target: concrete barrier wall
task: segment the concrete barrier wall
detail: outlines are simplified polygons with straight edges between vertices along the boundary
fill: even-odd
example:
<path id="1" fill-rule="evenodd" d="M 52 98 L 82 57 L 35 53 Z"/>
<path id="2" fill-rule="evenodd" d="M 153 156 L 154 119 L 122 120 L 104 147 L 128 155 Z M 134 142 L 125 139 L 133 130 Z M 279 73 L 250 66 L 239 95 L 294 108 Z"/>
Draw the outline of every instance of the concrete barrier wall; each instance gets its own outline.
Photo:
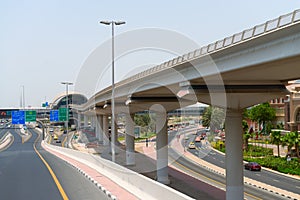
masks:
<path id="1" fill-rule="evenodd" d="M 8 144 L 9 146 L 10 144 L 14 139 L 12 138 L 14 138 L 12 134 L 8 132 L 0 139 L 0 151 L 2 151 L 2 150 L 7 148 Z"/>
<path id="2" fill-rule="evenodd" d="M 132 193 L 135 194 L 138 198 L 143 199 L 152 200 L 150 199 L 179 200 L 190 200 L 194 199 L 190 197 L 158 182 L 139 174 L 124 167 L 114 163 L 110 161 L 94 155 L 74 150 L 51 145 L 44 142 L 42 142 L 42 145 L 52 150 L 62 154 L 80 162 L 84 163 L 91 167 L 95 169 L 100 173 L 108 177 L 121 186 Z"/>

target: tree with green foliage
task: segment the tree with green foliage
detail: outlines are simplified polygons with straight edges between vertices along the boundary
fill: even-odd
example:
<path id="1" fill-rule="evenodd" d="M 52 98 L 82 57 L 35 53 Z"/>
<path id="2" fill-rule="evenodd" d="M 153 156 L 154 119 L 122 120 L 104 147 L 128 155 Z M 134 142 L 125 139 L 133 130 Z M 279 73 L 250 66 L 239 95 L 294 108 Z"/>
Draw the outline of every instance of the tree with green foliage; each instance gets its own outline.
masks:
<path id="1" fill-rule="evenodd" d="M 283 138 L 282 145 L 286 145 L 288 146 L 288 150 L 289 152 L 292 148 L 294 146 L 297 153 L 297 157 L 300 158 L 299 153 L 300 133 L 299 135 L 298 131 L 294 131 L 296 132 L 290 132 L 286 133 L 284 137 Z"/>
<path id="2" fill-rule="evenodd" d="M 281 131 L 272 131 L 271 134 L 271 143 L 277 145 L 278 156 L 280 156 L 280 153 L 279 146 L 282 142 L 282 138 Z"/>
<path id="3" fill-rule="evenodd" d="M 275 116 L 276 112 L 275 109 L 271 107 L 269 103 L 268 102 L 266 103 L 260 104 L 256 106 L 255 106 L 248 110 L 248 115 L 250 120 L 258 122 L 260 124 L 262 123 L 264 128 L 263 129 L 265 134 L 266 132 L 266 122 L 269 122 L 275 119 L 276 115 Z"/>
<path id="4" fill-rule="evenodd" d="M 143 127 L 148 126 L 151 120 L 151 119 L 148 113 L 144 113 L 146 114 L 136 114 L 134 117 L 134 121 L 137 126 L 139 126 Z"/>
<path id="5" fill-rule="evenodd" d="M 244 132 L 243 136 L 245 148 L 245 151 L 248 151 L 249 141 L 250 136 L 251 138 L 251 133 L 248 132 L 249 127 L 247 121 L 245 120 L 242 121 L 243 132 Z"/>
<path id="6" fill-rule="evenodd" d="M 212 129 L 210 130 L 220 129 L 222 126 L 224 122 L 225 118 L 225 114 L 224 109 L 223 109 L 216 107 L 215 107 L 210 106 L 205 109 L 202 119 L 202 125 L 206 127 L 210 127 Z"/>

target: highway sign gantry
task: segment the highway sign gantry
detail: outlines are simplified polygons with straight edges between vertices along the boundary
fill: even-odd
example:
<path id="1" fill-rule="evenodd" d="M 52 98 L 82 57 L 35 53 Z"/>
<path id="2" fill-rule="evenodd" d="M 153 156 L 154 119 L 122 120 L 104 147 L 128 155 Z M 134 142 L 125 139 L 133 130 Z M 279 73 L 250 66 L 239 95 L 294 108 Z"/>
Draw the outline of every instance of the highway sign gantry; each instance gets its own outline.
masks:
<path id="1" fill-rule="evenodd" d="M 59 108 L 59 121 L 67 121 L 67 108 Z M 69 116 L 68 117 L 69 119 Z"/>
<path id="2" fill-rule="evenodd" d="M 31 110 L 29 111 L 25 111 L 25 121 L 28 122 L 35 122 L 36 120 L 36 111 Z"/>
<path id="3" fill-rule="evenodd" d="M 13 111 L 11 112 L 12 120 L 12 124 L 25 124 L 25 111 Z"/>
<path id="4" fill-rule="evenodd" d="M 54 122 L 58 122 L 59 120 L 59 110 L 51 110 L 50 113 L 50 121 Z"/>

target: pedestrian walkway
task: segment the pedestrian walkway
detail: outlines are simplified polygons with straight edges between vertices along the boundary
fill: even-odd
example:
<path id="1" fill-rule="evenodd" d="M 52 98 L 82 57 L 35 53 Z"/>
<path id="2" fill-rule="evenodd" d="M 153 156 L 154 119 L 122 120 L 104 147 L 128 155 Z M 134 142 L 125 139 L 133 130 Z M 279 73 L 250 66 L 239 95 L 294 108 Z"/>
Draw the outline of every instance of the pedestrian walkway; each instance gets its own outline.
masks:
<path id="1" fill-rule="evenodd" d="M 207 199 L 216 200 L 225 199 L 225 193 L 224 191 L 203 182 L 179 170 L 172 166 L 169 166 L 169 178 L 171 182 L 168 186 L 173 188 L 196 199 Z M 119 146 L 116 156 L 116 163 L 126 167 L 134 171 L 144 175 L 154 180 L 156 179 L 156 157 L 155 142 L 149 142 L 148 148 L 144 143 L 136 143 L 136 152 L 135 156 L 136 164 L 131 166 L 127 166 L 126 163 L 125 149 L 124 146 Z M 111 160 L 110 146 L 105 146 L 101 145 L 95 148 L 87 148 L 81 144 L 73 143 L 73 146 L 78 150 L 85 152 L 93 152 L 99 154 L 103 158 Z M 89 140 L 93 141 L 93 138 L 83 136 L 82 138 L 89 138 Z"/>

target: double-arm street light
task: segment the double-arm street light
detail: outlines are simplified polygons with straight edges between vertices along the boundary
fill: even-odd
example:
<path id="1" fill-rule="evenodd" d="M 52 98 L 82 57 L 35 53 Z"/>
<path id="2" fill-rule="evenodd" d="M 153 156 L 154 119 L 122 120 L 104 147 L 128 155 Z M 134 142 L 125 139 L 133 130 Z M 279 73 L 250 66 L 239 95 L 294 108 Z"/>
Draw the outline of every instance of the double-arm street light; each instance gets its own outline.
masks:
<path id="1" fill-rule="evenodd" d="M 66 125 L 65 123 L 66 127 L 67 143 L 68 145 L 68 131 L 69 115 L 69 107 L 68 100 L 69 102 L 68 97 L 68 87 L 69 85 L 73 85 L 73 83 L 69 82 L 61 82 L 61 84 L 66 85 Z"/>
<path id="2" fill-rule="evenodd" d="M 111 25 L 112 31 L 112 88 L 111 107 L 112 111 L 111 124 L 111 145 L 112 157 L 112 161 L 115 162 L 115 119 L 115 99 L 114 101 L 115 95 L 115 87 L 114 68 L 114 25 L 122 25 L 126 23 L 123 21 L 100 21 L 101 24 L 107 25 Z"/>

